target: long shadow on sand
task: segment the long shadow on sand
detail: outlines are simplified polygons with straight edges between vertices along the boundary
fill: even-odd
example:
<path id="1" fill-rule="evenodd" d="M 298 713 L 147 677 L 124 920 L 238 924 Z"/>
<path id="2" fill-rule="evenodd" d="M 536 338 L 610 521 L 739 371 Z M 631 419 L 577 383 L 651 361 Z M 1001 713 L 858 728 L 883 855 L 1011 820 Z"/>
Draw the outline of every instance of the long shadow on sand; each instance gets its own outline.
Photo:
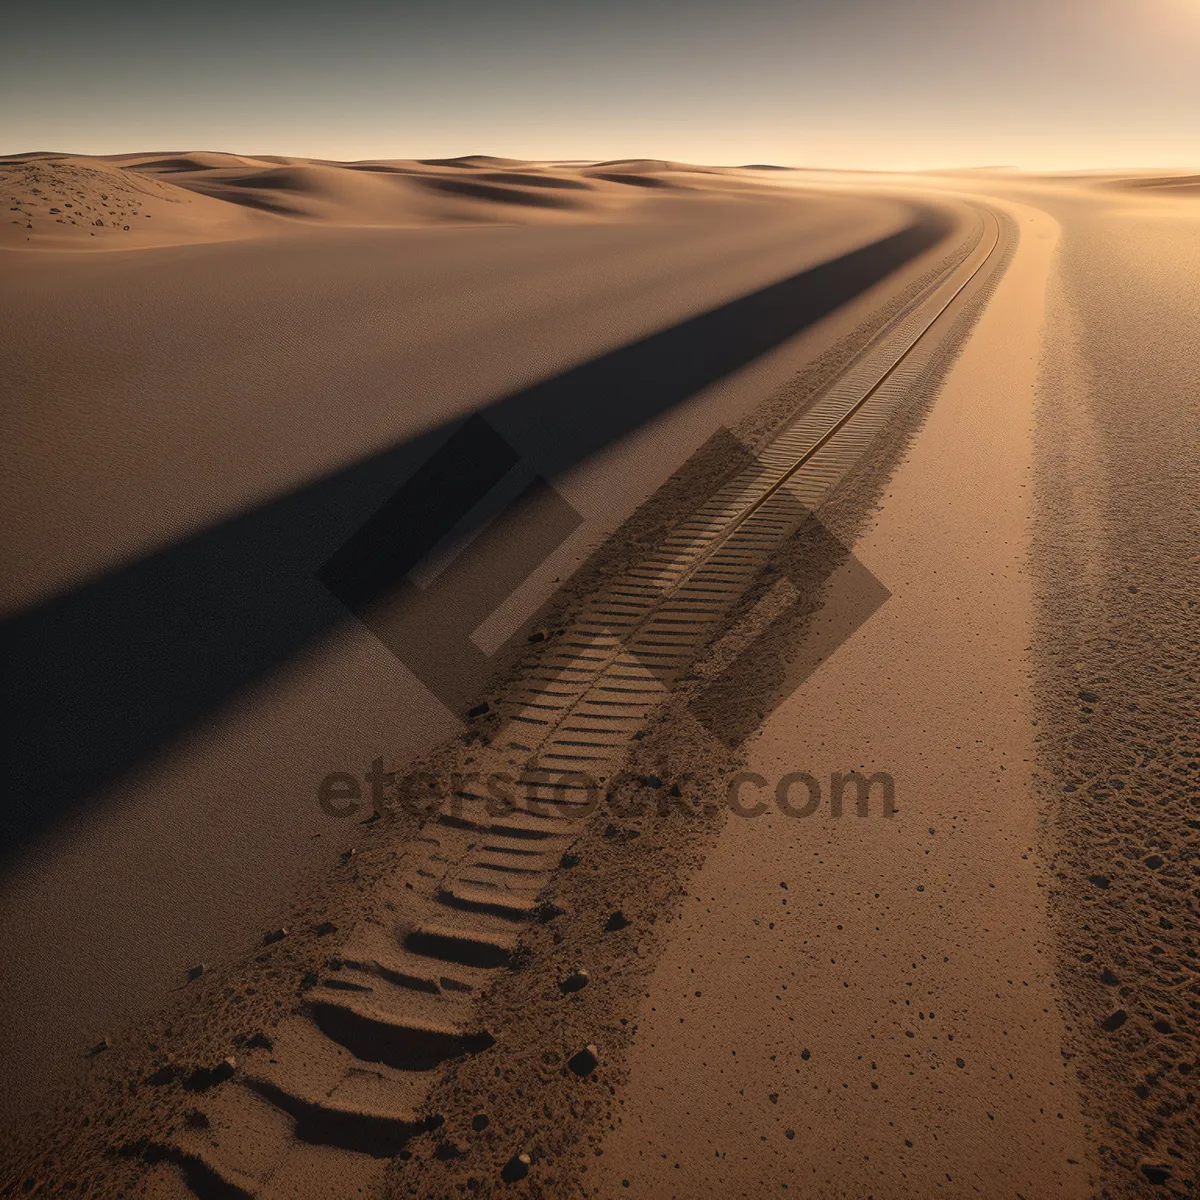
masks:
<path id="1" fill-rule="evenodd" d="M 348 620 L 347 610 L 320 584 L 316 573 L 464 423 L 457 420 L 429 434 L 379 452 L 312 483 L 102 576 L 0 625 L 0 660 L 6 663 L 0 701 L 4 730 L 3 852 L 6 856 L 113 780 Z M 543 477 L 550 480 L 815 323 L 938 242 L 949 230 L 944 215 L 919 210 L 909 227 L 867 246 L 758 290 L 497 401 L 479 414 Z M 414 513 L 416 521 L 445 525 L 444 514 Z"/>

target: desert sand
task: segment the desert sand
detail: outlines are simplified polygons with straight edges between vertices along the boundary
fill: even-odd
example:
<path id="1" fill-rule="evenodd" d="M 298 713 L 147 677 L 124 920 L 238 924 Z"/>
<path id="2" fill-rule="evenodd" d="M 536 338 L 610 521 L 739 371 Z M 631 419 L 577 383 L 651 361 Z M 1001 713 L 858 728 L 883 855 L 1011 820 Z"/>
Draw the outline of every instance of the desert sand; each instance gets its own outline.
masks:
<path id="1" fill-rule="evenodd" d="M 174 152 L 104 159 L 25 154 L 0 167 L 12 206 L 3 301 L 21 340 L 10 406 L 8 507 L 19 517 L 6 565 L 9 630 L 80 661 L 132 611 L 151 666 L 181 639 L 174 607 L 195 631 L 177 669 L 208 687 L 180 694 L 125 649 L 92 665 L 179 707 L 116 757 L 79 757 L 5 869 L 6 1034 L 11 1115 L 0 1185 L 112 1195 L 949 1196 L 1195 1194 L 1195 681 L 1196 403 L 1189 333 L 1200 222 L 1192 175 L 1112 172 L 1038 179 L 1004 171 L 893 177 L 635 162 L 553 164 L 491 159 L 354 163 Z M 437 613 L 496 657 L 449 708 L 385 651 L 387 605 L 359 624 L 293 596 L 469 413 L 483 414 L 543 469 L 579 521 L 499 606 L 485 586 L 542 518 L 440 543 L 421 585 L 457 595 Z M 730 814 L 729 780 L 770 793 L 783 775 L 886 771 L 895 781 L 895 814 Z M 427 817 L 390 802 L 336 819 L 313 803 L 313 781 L 332 770 L 360 773 L 378 752 L 392 770 L 465 780 Z M 797 473 L 709 547 L 727 495 L 749 495 L 852 384 L 916 338 Z M 519 811 L 494 815 L 470 773 L 515 770 Z M 123 693 L 81 679 L 79 710 Z M 551 786 L 561 770 L 592 772 L 597 788 Z M 116 705 L 101 739 L 119 746 L 127 715 Z M 179 597 L 226 576 L 206 608 Z"/>

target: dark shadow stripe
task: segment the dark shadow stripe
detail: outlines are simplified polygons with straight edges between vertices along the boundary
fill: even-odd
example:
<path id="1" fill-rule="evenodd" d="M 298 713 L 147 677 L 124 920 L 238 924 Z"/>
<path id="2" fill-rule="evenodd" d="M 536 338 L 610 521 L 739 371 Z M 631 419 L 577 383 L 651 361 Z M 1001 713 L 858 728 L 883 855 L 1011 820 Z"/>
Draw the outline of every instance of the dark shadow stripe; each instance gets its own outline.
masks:
<path id="1" fill-rule="evenodd" d="M 323 586 L 315 574 L 356 535 L 378 550 L 371 519 L 392 531 L 404 523 L 386 506 L 431 457 L 466 426 L 457 420 L 432 433 L 398 444 L 94 579 L 0 625 L 0 716 L 3 722 L 3 854 L 11 854 L 32 836 L 347 620 L 347 610 Z M 473 419 L 496 430 L 530 469 L 549 481 L 825 317 L 939 241 L 951 228 L 948 217 L 919 210 L 912 224 L 895 234 L 717 307 L 491 404 Z M 414 527 L 440 528 L 448 519 L 433 507 L 411 512 Z M 379 571 L 371 585 L 385 592 L 403 560 L 398 550 L 396 569 Z"/>

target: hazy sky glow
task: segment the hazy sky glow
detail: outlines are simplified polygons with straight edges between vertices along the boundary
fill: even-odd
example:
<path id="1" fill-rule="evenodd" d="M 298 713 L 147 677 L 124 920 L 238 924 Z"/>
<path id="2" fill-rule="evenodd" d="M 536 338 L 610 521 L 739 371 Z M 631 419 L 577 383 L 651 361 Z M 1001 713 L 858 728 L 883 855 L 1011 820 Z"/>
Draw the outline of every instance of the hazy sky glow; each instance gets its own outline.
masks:
<path id="1" fill-rule="evenodd" d="M 666 157 L 693 161 L 885 168 L 1009 164 L 1033 168 L 1199 164 L 1200 153 L 1200 0 L 606 0 L 453 0 L 233 3 L 217 0 L 191 6 L 67 0 L 9 15 L 0 49 L 0 154 L 39 149 L 105 154 L 132 150 L 209 149 L 349 159 L 427 157 L 480 152 L 530 158 Z"/>

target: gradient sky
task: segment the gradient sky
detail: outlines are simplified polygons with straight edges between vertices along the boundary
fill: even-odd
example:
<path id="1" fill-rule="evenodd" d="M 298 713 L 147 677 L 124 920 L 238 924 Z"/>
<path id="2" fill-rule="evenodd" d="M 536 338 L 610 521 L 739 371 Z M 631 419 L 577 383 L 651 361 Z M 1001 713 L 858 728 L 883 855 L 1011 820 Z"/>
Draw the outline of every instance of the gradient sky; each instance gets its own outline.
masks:
<path id="1" fill-rule="evenodd" d="M 1200 0 L 511 0 L 365 0 L 170 4 L 65 0 L 9 13 L 0 49 L 0 154 L 41 149 L 85 153 L 210 149 L 344 159 L 425 157 L 480 153 L 530 158 L 661 157 L 706 162 L 893 168 L 1008 164 L 1034 168 L 1200 164 Z"/>

